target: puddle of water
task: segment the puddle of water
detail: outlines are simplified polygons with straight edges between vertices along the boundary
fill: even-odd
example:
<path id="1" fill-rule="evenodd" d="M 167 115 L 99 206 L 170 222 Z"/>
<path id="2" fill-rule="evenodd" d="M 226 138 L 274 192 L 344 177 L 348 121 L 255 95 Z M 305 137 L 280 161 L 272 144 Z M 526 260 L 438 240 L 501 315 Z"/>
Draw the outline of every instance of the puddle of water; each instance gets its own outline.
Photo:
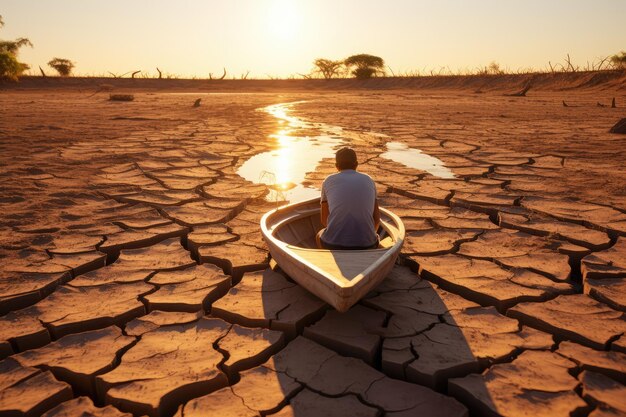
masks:
<path id="1" fill-rule="evenodd" d="M 269 202 L 296 202 L 319 196 L 321 192 L 315 188 L 302 186 L 307 172 L 314 171 L 323 158 L 334 158 L 334 153 L 341 144 L 355 140 L 364 140 L 359 134 L 355 135 L 339 127 L 326 124 L 306 121 L 290 114 L 293 105 L 302 103 L 302 101 L 272 105 L 259 109 L 278 119 L 281 130 L 269 137 L 276 141 L 277 149 L 258 154 L 245 161 L 236 173 L 250 182 L 267 184 L 271 191 L 265 199 Z M 424 153 L 420 149 L 410 148 L 402 142 L 387 142 L 387 151 L 380 156 L 403 164 L 408 167 L 424 171 L 441 178 L 455 178 L 454 173 L 439 159 Z M 383 140 L 388 136 L 374 132 L 360 133 L 368 135 L 368 139 Z M 306 136 L 301 133 L 310 131 L 321 132 L 316 136 Z"/>
<path id="2" fill-rule="evenodd" d="M 400 142 L 390 142 L 386 144 L 387 148 L 387 152 L 383 153 L 381 157 L 400 163 L 408 167 L 428 172 L 432 175 L 437 177 L 450 179 L 455 177 L 454 173 L 439 159 L 430 155 L 424 153 L 418 149 L 409 147 L 405 144 Z"/>
<path id="3" fill-rule="evenodd" d="M 266 198 L 269 201 L 283 201 L 296 202 L 319 196 L 320 191 L 314 188 L 306 187 L 301 184 L 305 179 L 306 173 L 314 170 L 322 159 L 334 157 L 335 149 L 344 143 L 340 136 L 343 129 L 339 127 L 318 123 L 307 122 L 290 114 L 291 107 L 299 102 L 293 102 L 274 105 L 261 109 L 278 119 L 281 126 L 279 133 L 269 136 L 277 141 L 278 148 L 274 150 L 257 154 L 246 161 L 236 173 L 245 179 L 257 183 L 263 183 L 269 186 L 270 192 Z M 317 136 L 297 136 L 295 131 L 305 129 L 314 129 L 322 132 Z"/>

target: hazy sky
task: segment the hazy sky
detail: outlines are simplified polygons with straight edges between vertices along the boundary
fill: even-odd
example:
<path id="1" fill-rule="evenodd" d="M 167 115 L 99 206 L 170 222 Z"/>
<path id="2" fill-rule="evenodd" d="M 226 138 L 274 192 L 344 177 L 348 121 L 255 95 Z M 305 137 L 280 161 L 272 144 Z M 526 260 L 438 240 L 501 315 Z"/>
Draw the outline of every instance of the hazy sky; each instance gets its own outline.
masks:
<path id="1" fill-rule="evenodd" d="M 21 50 L 21 60 L 36 68 L 44 65 L 53 57 L 69 58 L 77 63 L 76 72 L 82 74 L 124 73 L 135 69 L 156 73 L 157 66 L 165 72 L 180 75 L 206 77 L 209 72 L 220 74 L 225 66 L 230 76 L 251 70 L 250 77 L 285 76 L 296 73 L 308 73 L 316 57 L 339 59 L 357 53 L 369 53 L 381 56 L 395 72 L 441 68 L 470 69 L 495 61 L 513 70 L 530 67 L 543 68 L 550 62 L 562 61 L 568 52 L 574 63 L 584 66 L 588 61 L 626 49 L 626 0 L 386 0 L 102 0 L 0 0 L 0 12 L 5 22 L 0 38 L 29 37 L 35 47 Z"/>

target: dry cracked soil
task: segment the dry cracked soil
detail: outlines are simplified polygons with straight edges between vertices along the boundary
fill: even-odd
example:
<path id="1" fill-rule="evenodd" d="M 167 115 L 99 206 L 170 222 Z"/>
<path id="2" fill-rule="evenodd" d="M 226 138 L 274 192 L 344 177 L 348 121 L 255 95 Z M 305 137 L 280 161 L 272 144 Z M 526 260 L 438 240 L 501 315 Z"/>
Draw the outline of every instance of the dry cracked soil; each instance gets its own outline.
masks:
<path id="1" fill-rule="evenodd" d="M 525 98 L 457 91 L 369 91 L 195 95 L 142 92 L 133 103 L 114 103 L 85 92 L 46 90 L 2 92 L 0 125 L 0 416 L 282 416 L 625 416 L 626 407 L 626 136 L 607 133 L 625 111 L 595 106 L 616 94 L 610 91 L 534 92 Z M 242 179 L 236 171 L 251 156 L 274 149 L 280 121 L 257 108 L 294 101 L 293 115 L 312 122 L 340 126 L 360 158 L 360 168 L 377 182 L 380 203 L 404 218 L 408 235 L 398 264 L 382 284 L 342 315 L 294 283 L 272 262 L 257 225 L 262 214 L 277 205 L 266 200 L 267 186 Z M 381 157 L 391 139 L 441 159 L 457 178 L 444 179 Z M 315 188 L 334 168 L 332 159 L 324 159 L 307 174 L 306 184 Z M 315 124 L 302 134 L 317 135 Z M 198 95 L 203 105 L 191 108 Z M 623 92 L 616 103 L 626 105 Z"/>

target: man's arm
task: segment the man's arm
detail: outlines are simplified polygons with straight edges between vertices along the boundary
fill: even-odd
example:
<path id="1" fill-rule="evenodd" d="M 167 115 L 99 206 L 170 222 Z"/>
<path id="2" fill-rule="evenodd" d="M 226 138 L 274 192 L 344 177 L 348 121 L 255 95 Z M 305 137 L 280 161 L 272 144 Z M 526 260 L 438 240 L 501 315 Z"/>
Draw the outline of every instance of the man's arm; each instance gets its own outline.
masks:
<path id="1" fill-rule="evenodd" d="M 329 209 L 326 192 L 326 180 L 324 180 L 321 187 L 321 199 L 320 197 L 321 205 L 320 219 L 323 227 L 326 227 L 327 225 L 329 213 Z"/>
<path id="2" fill-rule="evenodd" d="M 378 202 L 376 199 L 375 201 L 373 213 L 373 217 L 375 229 L 377 231 L 380 225 L 380 212 Z"/>
<path id="3" fill-rule="evenodd" d="M 328 218 L 329 212 L 328 202 L 326 201 L 322 201 L 321 204 L 321 222 L 322 226 L 326 227 L 327 225 Z"/>

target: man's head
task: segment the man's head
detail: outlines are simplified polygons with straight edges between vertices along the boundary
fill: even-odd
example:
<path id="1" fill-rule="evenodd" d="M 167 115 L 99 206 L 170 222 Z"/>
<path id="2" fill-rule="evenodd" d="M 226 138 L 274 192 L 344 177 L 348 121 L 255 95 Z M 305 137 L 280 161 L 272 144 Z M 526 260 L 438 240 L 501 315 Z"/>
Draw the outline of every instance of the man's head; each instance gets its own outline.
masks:
<path id="1" fill-rule="evenodd" d="M 336 168 L 341 171 L 347 169 L 357 169 L 358 163 L 355 151 L 351 148 L 347 147 L 343 147 L 336 152 Z"/>

